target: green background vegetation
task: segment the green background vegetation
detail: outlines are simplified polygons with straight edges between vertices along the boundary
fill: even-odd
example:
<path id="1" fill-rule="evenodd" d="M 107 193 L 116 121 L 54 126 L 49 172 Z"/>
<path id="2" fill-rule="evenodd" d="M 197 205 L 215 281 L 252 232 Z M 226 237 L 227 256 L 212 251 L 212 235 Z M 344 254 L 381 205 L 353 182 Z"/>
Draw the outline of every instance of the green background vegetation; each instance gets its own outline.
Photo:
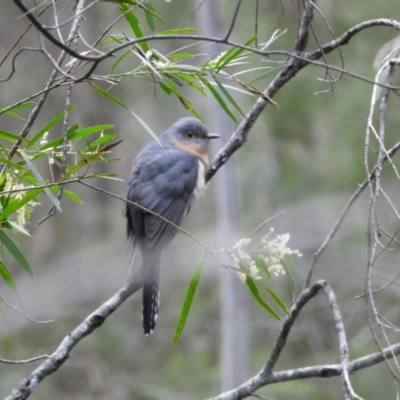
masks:
<path id="1" fill-rule="evenodd" d="M 241 209 L 239 237 L 243 237 L 267 217 L 286 211 L 270 223 L 278 233 L 291 232 L 291 248 L 298 248 L 304 255 L 295 272 L 300 286 L 312 254 L 321 244 L 350 195 L 365 178 L 364 142 L 372 85 L 343 74 L 332 93 L 315 94 L 329 89 L 329 84 L 319 81 L 325 77 L 325 69 L 309 65 L 274 97 L 278 107 L 268 106 L 250 133 L 248 142 L 236 154 Z M 139 400 L 162 399 L 199 399 L 219 394 L 219 358 L 220 344 L 219 323 L 218 266 L 208 259 L 183 335 L 177 345 L 171 344 L 188 284 L 203 251 L 189 237 L 179 234 L 164 256 L 160 318 L 154 335 L 148 339 L 143 336 L 140 324 L 140 294 L 129 300 L 95 332 L 74 349 L 68 362 L 56 373 L 43 381 L 30 398 Z M 40 226 L 35 226 L 52 205 L 44 195 L 27 228 L 35 239 L 18 242 L 30 262 L 37 278 L 33 279 L 10 260 L 10 268 L 18 284 L 26 313 L 36 319 L 54 319 L 50 325 L 34 324 L 4 307 L 0 320 L 0 358 L 21 359 L 51 352 L 66 334 L 125 282 L 129 261 L 129 245 L 126 241 L 121 201 L 77 185 L 73 190 L 83 199 L 83 206 L 64 199 L 63 211 Z M 337 295 L 347 329 L 352 358 L 376 351 L 365 323 L 362 301 L 353 298 L 362 293 L 365 270 L 367 198 L 366 194 L 359 200 L 340 234 L 321 260 L 315 278 L 327 278 Z M 89 88 L 87 84 L 78 84 L 73 90 L 71 119 L 83 126 L 113 124 L 113 130 L 124 142 L 112 151 L 121 161 L 106 164 L 103 172 L 116 172 L 121 179 L 128 180 L 132 161 L 143 145 L 152 138 L 130 113 Z M 307 306 L 296 324 L 277 368 L 286 369 L 339 361 L 337 338 L 327 302 L 322 295 Z M 177 99 L 164 93 L 154 97 L 153 83 L 143 78 L 125 78 L 111 92 L 159 133 L 187 112 Z M 318 4 L 336 36 L 361 21 L 381 17 L 400 19 L 398 7 L 393 1 L 337 0 Z M 375 76 L 374 60 L 382 47 L 399 34 L 391 28 L 374 28 L 361 33 L 342 49 L 345 69 L 371 79 Z M 266 41 L 275 29 L 288 30 L 272 47 L 291 51 L 296 36 L 298 17 L 297 4 L 290 1 L 260 1 L 259 28 L 260 41 Z M 38 64 L 33 53 L 26 53 L 18 60 L 17 69 L 21 81 L 2 82 L 0 108 L 41 89 L 52 67 L 44 58 Z M 338 399 L 341 392 L 340 378 L 306 380 L 270 386 L 261 391 L 270 399 Z M 280 326 L 252 299 L 249 303 L 251 346 L 251 373 L 257 372 L 265 361 Z M 207 192 L 185 221 L 183 227 L 212 249 L 217 250 L 214 185 L 212 180 Z M 393 398 L 394 391 L 387 368 L 382 364 L 356 374 L 351 378 L 355 391 L 367 399 Z M 194 2 L 153 2 L 157 12 L 167 21 L 161 30 L 185 26 L 197 27 Z M 12 3 L 0 6 L 0 53 L 4 55 L 26 24 Z M 94 39 L 99 30 L 119 15 L 118 7 L 110 3 L 100 3 L 88 13 L 85 34 Z M 6 395 L 34 366 L 0 365 L 0 397 Z M 241 11 L 233 36 L 236 42 L 245 42 L 253 32 L 254 4 L 250 1 Z M 38 129 L 62 110 L 66 88 L 54 92 L 35 124 Z M 398 254 L 398 249 L 382 257 L 375 277 L 377 287 L 395 276 Z M 387 128 L 388 147 L 398 141 L 399 98 L 391 94 Z M 398 319 L 396 284 L 379 299 L 392 321 Z M 216 101 L 210 96 L 205 99 L 194 91 L 184 87 L 182 91 L 202 116 L 205 112 L 204 103 Z M 398 185 L 390 168 L 386 166 L 383 177 L 386 191 L 396 200 Z M 314 18 L 320 44 L 333 39 L 322 17 Z M 104 180 L 97 185 L 121 196 L 125 196 L 125 183 Z M 290 306 L 291 294 L 284 277 L 273 281 L 277 292 Z M 21 122 L 2 115 L 0 119 L 2 129 L 12 132 L 20 130 Z M 234 94 L 235 99 L 246 112 L 256 97 Z M 165 53 L 179 46 L 175 41 L 154 43 L 159 52 Z M 227 24 L 233 10 L 231 0 L 220 3 Z M 249 67 L 264 65 L 267 61 L 252 55 Z M 37 166 L 44 177 L 49 178 L 49 166 L 44 162 Z M 329 62 L 340 67 L 340 58 L 336 52 L 328 57 Z M 382 219 L 392 227 L 393 216 L 382 210 Z M 262 91 L 273 77 L 269 77 L 256 83 Z M 100 64 L 99 72 L 106 73 L 112 64 Z M 125 21 L 117 25 L 122 32 L 130 32 Z M 33 32 L 31 38 L 24 38 L 26 47 L 36 37 Z M 317 47 L 315 40 L 310 40 L 309 49 Z M 221 144 L 213 143 L 213 155 Z M 60 136 L 61 128 L 50 134 Z M 208 52 L 205 45 L 198 52 Z M 284 57 L 273 57 L 283 63 Z"/>

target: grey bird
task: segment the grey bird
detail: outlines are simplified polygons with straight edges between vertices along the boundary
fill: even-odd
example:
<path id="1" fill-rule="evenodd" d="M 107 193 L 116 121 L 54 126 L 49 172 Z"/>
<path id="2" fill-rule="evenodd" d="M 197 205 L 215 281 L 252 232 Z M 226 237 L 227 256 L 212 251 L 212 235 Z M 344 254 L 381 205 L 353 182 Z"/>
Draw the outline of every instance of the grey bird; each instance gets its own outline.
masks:
<path id="1" fill-rule="evenodd" d="M 142 263 L 138 271 L 141 275 L 143 280 L 142 303 L 142 323 L 145 335 L 151 334 L 154 330 L 158 314 L 159 304 L 159 279 L 161 254 L 164 248 L 170 243 L 183 219 L 205 188 L 205 172 L 208 165 L 208 159 L 207 152 L 210 139 L 219 138 L 218 134 L 208 132 L 207 127 L 197 119 L 192 117 L 186 117 L 180 119 L 158 137 L 160 143 L 154 142 L 144 147 L 135 160 L 128 185 L 127 199 L 137 204 L 143 208 L 127 203 L 125 210 L 125 215 L 127 219 L 127 236 L 133 240 L 134 246 L 139 248 L 141 255 Z M 160 215 L 162 219 L 154 214 Z"/>

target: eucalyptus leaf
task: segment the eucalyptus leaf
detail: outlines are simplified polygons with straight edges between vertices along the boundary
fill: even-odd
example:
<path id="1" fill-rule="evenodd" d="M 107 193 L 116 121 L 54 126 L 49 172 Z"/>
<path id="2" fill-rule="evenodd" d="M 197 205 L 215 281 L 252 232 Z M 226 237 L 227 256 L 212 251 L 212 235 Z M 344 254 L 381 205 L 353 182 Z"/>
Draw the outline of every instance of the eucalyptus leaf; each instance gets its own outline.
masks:
<path id="1" fill-rule="evenodd" d="M 31 140 L 31 143 L 26 147 L 28 148 L 32 146 L 34 144 L 47 132 L 54 126 L 58 123 L 64 119 L 66 113 L 67 112 L 63 111 L 55 117 L 41 129 L 35 134 Z M 68 112 L 74 109 L 74 105 L 71 104 L 67 109 Z"/>
<path id="2" fill-rule="evenodd" d="M 215 89 L 207 79 L 201 78 L 202 81 L 208 88 L 221 107 L 232 120 L 237 123 L 237 119 L 236 118 L 223 99 L 216 89 Z"/>
<path id="3" fill-rule="evenodd" d="M 126 109 L 128 109 L 124 103 L 120 100 L 103 89 L 95 84 L 91 82 L 90 81 L 90 85 L 99 93 L 110 100 L 122 107 Z"/>
<path id="4" fill-rule="evenodd" d="M 14 279 L 4 263 L 2 262 L 4 261 L 0 260 L 0 275 L 5 283 L 16 293 L 18 294 L 19 293 L 17 285 Z"/>
<path id="5" fill-rule="evenodd" d="M 267 302 L 263 299 L 259 293 L 258 289 L 252 278 L 249 277 L 249 275 L 246 275 L 246 283 L 254 297 L 261 306 L 271 315 L 275 318 L 279 320 L 282 320 L 279 316 Z"/>
<path id="6" fill-rule="evenodd" d="M 31 201 L 37 198 L 38 195 L 43 192 L 43 189 L 35 189 L 28 191 L 21 199 L 17 199 L 15 196 L 9 203 L 0 216 L 0 220 L 3 221 L 7 220 L 8 217 Z"/>
<path id="7" fill-rule="evenodd" d="M 29 273 L 32 277 L 34 276 L 33 271 L 29 263 L 23 254 L 18 247 L 10 237 L 6 234 L 4 230 L 0 228 L 0 241 L 7 249 L 11 255 L 12 255 L 25 271 Z"/>
<path id="8" fill-rule="evenodd" d="M 225 96 L 236 109 L 244 118 L 245 116 L 245 115 L 240 107 L 234 99 L 226 89 L 224 85 L 218 80 L 216 76 L 214 76 L 214 79 L 216 83 Z"/>
<path id="9" fill-rule="evenodd" d="M 290 315 L 290 311 L 285 304 L 275 292 L 268 286 L 263 282 L 259 282 L 269 293 L 271 296 L 282 310 L 288 315 Z"/>
<path id="10" fill-rule="evenodd" d="M 191 33 L 195 33 L 199 32 L 199 30 L 198 28 L 194 28 L 184 27 L 186 28 L 181 28 L 166 30 L 159 33 L 161 35 L 179 35 Z"/>
<path id="11" fill-rule="evenodd" d="M 135 15 L 130 11 L 130 7 L 124 4 L 120 4 L 120 7 L 123 12 L 125 17 L 131 28 L 136 38 L 140 38 L 144 36 L 142 31 L 139 25 L 139 21 Z M 147 43 L 148 42 L 143 41 L 139 43 L 139 44 L 145 53 L 150 49 Z"/>
<path id="12" fill-rule="evenodd" d="M 293 301 L 296 297 L 297 293 L 297 287 L 296 282 L 291 271 L 291 267 L 290 267 L 287 265 L 285 260 L 281 260 L 281 263 L 284 269 L 285 269 L 286 275 L 288 279 L 290 288 L 292 293 L 292 297 Z"/>
<path id="13" fill-rule="evenodd" d="M 190 283 L 186 296 L 178 324 L 173 340 L 174 345 L 178 341 L 183 331 L 191 306 L 201 275 L 206 260 L 205 256 L 203 256 L 196 268 L 196 269 Z"/>
<path id="14" fill-rule="evenodd" d="M 42 177 L 27 155 L 22 151 L 20 151 L 21 156 L 22 156 L 26 163 L 28 168 L 32 171 L 33 174 L 36 178 L 39 184 L 40 185 L 44 185 L 45 183 L 44 179 Z M 47 196 L 56 208 L 58 211 L 62 212 L 59 202 L 54 196 L 51 192 L 49 188 L 44 188 L 44 191 Z"/>

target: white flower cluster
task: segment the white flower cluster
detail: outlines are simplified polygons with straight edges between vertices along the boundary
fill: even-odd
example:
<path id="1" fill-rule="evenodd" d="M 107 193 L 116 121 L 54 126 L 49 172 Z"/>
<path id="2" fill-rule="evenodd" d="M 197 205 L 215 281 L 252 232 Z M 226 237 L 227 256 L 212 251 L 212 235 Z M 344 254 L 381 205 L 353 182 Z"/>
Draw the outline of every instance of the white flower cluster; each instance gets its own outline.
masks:
<path id="1" fill-rule="evenodd" d="M 228 51 L 223 51 L 225 52 L 221 52 L 217 57 L 210 61 L 207 65 L 209 68 L 213 68 L 218 64 L 220 60 L 227 52 Z"/>
<path id="2" fill-rule="evenodd" d="M 47 137 L 49 133 L 48 131 L 44 133 L 39 143 L 40 146 L 42 146 L 48 143 Z"/>
<path id="3" fill-rule="evenodd" d="M 168 61 L 156 60 L 154 62 L 153 60 L 153 65 L 155 65 L 157 67 L 161 69 L 164 68 L 168 67 L 172 64 L 167 60 Z"/>
<path id="4" fill-rule="evenodd" d="M 268 272 L 276 276 L 283 275 L 285 274 L 285 270 L 282 265 L 282 261 L 285 256 L 295 255 L 301 258 L 302 254 L 297 250 L 293 250 L 286 246 L 290 238 L 289 234 L 276 235 L 276 239 L 268 240 L 268 236 L 275 230 L 270 227 L 270 231 L 254 249 L 247 249 L 251 242 L 251 238 L 245 238 L 241 239 L 229 250 L 229 254 L 234 263 L 234 268 L 238 270 L 237 275 L 238 279 L 243 283 L 246 281 L 246 277 L 249 276 L 254 280 L 258 280 L 262 279 L 259 268 L 257 265 L 256 261 L 260 260 L 265 266 Z"/>
<path id="5" fill-rule="evenodd" d="M 260 253 L 259 256 L 266 264 L 269 272 L 276 276 L 283 275 L 285 274 L 285 270 L 282 265 L 281 260 L 287 255 L 295 255 L 301 258 L 302 254 L 297 250 L 293 250 L 286 246 L 286 245 L 290 238 L 290 234 L 281 234 L 283 235 L 278 235 L 275 239 L 268 241 L 266 237 L 263 238 L 261 242 L 261 247 L 266 253 Z"/>
<path id="6" fill-rule="evenodd" d="M 255 261 L 251 258 L 250 254 L 243 249 L 250 244 L 251 240 L 250 238 L 244 238 L 240 240 L 232 247 L 230 255 L 234 263 L 234 267 L 237 269 L 246 268 L 249 274 L 253 279 L 257 280 L 261 279 L 259 272 L 259 270 L 256 265 Z M 246 280 L 246 273 L 238 271 L 237 274 L 239 280 L 244 283 Z"/>

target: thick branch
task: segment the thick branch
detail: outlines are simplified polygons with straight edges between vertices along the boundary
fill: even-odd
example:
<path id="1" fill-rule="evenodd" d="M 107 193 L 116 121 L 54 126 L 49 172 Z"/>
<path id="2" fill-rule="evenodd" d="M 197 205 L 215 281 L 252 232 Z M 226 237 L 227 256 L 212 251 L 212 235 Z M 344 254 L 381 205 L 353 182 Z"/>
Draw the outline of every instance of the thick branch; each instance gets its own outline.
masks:
<path id="1" fill-rule="evenodd" d="M 208 182 L 216 172 L 230 157 L 236 150 L 242 146 L 247 139 L 248 134 L 257 119 L 266 106 L 277 92 L 305 66 L 309 63 L 305 60 L 292 56 L 290 65 L 282 71 L 278 75 L 270 84 L 267 89 L 263 92 L 264 96 L 260 97 L 233 134 L 223 148 L 220 150 L 211 163 L 206 173 L 206 181 Z M 303 54 L 308 41 L 310 26 L 312 22 L 313 12 L 312 2 L 307 1 L 305 9 L 303 13 L 298 35 L 295 45 L 295 54 Z"/>
<path id="2" fill-rule="evenodd" d="M 92 313 L 70 333 L 66 336 L 53 354 L 26 378 L 24 378 L 5 400 L 21 400 L 26 399 L 44 378 L 54 372 L 68 359 L 70 351 L 85 337 L 101 326 L 106 319 L 129 297 L 142 287 L 142 276 L 136 276 L 134 280 L 125 284 L 119 291 Z"/>
<path id="3" fill-rule="evenodd" d="M 347 31 L 340 37 L 322 46 L 321 48 L 309 53 L 308 57 L 313 60 L 318 59 L 323 55 L 331 52 L 341 46 L 348 44 L 351 39 L 358 33 L 368 28 L 372 27 L 381 26 L 392 27 L 396 29 L 396 30 L 400 30 L 400 22 L 392 19 L 380 18 L 362 22 L 358 24 L 351 28 Z"/>
<path id="4" fill-rule="evenodd" d="M 346 389 L 352 398 L 359 398 L 352 390 L 349 380 L 349 374 L 382 362 L 382 361 L 393 358 L 400 353 L 400 343 L 393 345 L 382 350 L 382 352 L 375 353 L 362 357 L 348 363 L 348 352 L 346 339 L 343 325 L 334 295 L 326 281 L 318 281 L 310 287 L 302 291 L 298 298 L 291 308 L 291 315 L 286 318 L 274 346 L 268 361 L 258 374 L 236 388 L 227 392 L 221 394 L 207 400 L 240 400 L 251 396 L 256 391 L 265 386 L 276 383 L 309 378 L 326 378 L 342 375 L 345 382 Z M 318 294 L 322 288 L 325 292 L 329 301 L 335 321 L 338 334 L 342 363 L 340 364 L 329 364 L 305 367 L 295 369 L 276 372 L 271 372 L 276 363 L 285 344 L 290 331 L 294 323 L 300 312 L 306 303 Z"/>

